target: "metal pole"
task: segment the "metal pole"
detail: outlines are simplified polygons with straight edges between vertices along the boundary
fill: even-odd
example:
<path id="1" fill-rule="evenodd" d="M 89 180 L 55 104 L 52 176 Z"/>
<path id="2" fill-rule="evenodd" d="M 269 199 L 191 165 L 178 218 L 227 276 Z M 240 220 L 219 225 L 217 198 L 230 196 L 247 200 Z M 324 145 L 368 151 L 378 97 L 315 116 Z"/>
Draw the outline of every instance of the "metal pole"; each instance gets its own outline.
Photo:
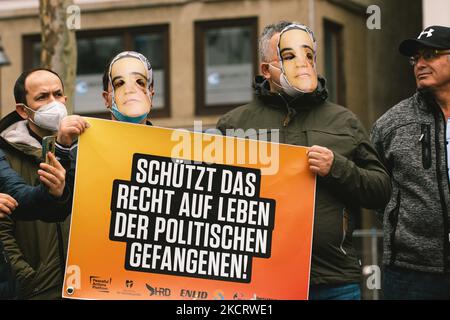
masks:
<path id="1" fill-rule="evenodd" d="M 315 21 L 315 0 L 309 0 L 308 7 L 308 13 L 309 27 L 313 30 L 315 30 L 315 25 L 314 27 Z"/>
<path id="2" fill-rule="evenodd" d="M 378 239 L 377 230 L 373 228 L 371 230 L 371 247 L 372 261 L 372 265 L 377 265 L 378 267 Z M 377 289 L 374 289 L 373 292 L 373 300 L 378 300 L 379 298 L 379 294 Z"/>
<path id="3" fill-rule="evenodd" d="M 360 229 L 354 230 L 353 235 L 354 238 L 362 238 L 362 259 L 364 259 L 364 249 L 366 246 L 366 242 L 370 247 L 370 255 L 366 256 L 369 261 L 364 263 L 365 266 L 370 265 L 378 266 L 378 238 L 383 237 L 383 231 L 375 228 L 369 229 Z M 373 300 L 379 300 L 379 294 L 378 289 L 371 289 L 371 295 Z M 367 237 L 370 237 L 370 245 L 363 239 L 367 239 Z"/>

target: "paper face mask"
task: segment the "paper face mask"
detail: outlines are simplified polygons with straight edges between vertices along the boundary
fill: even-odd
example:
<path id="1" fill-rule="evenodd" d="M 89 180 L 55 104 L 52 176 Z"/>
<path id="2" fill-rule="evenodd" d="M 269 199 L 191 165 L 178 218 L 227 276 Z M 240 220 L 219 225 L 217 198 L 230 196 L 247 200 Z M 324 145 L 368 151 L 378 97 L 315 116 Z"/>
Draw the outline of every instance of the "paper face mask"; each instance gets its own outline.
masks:
<path id="1" fill-rule="evenodd" d="M 281 32 L 278 46 L 279 52 L 279 56 L 282 66 L 282 74 L 280 78 L 280 82 L 285 92 L 290 95 L 293 96 L 300 93 L 306 93 L 313 92 L 318 86 L 317 73 L 315 67 L 315 54 L 312 36 L 302 29 L 293 27 L 288 27 Z"/>
<path id="2" fill-rule="evenodd" d="M 152 102 L 150 87 L 151 75 L 148 73 L 151 72 L 140 59 L 133 56 L 124 56 L 112 62 L 110 74 L 110 79 L 112 86 L 112 104 L 111 111 L 117 120 L 126 122 L 141 123 L 147 116 L 150 111 Z"/>

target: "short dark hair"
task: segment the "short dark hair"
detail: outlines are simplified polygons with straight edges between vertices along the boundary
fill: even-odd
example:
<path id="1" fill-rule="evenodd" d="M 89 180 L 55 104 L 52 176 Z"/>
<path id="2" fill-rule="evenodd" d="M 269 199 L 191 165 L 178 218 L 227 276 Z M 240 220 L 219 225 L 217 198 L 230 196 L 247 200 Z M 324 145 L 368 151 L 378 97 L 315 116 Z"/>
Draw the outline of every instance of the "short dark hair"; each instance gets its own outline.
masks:
<path id="1" fill-rule="evenodd" d="M 269 43 L 274 34 L 279 33 L 286 27 L 289 25 L 293 24 L 293 22 L 287 21 L 282 20 L 274 24 L 270 24 L 265 26 L 259 40 L 259 52 L 261 60 L 261 61 L 268 62 L 270 58 L 268 56 L 270 48 Z"/>
<path id="2" fill-rule="evenodd" d="M 26 96 L 27 92 L 25 86 L 26 79 L 27 79 L 29 75 L 37 71 L 47 71 L 57 76 L 61 82 L 61 84 L 64 91 L 64 84 L 59 74 L 52 70 L 47 68 L 39 67 L 35 68 L 29 69 L 23 72 L 22 73 L 17 79 L 15 83 L 14 90 L 14 95 L 16 104 L 18 103 L 22 103 L 26 105 L 27 105 Z"/>

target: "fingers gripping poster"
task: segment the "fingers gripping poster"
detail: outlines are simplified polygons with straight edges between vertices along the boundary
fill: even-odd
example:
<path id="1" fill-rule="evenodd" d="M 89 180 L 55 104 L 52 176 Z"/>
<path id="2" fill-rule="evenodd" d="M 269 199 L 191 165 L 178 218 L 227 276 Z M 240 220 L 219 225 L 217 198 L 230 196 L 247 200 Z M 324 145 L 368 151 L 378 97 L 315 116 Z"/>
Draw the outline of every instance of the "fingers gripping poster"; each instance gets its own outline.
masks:
<path id="1" fill-rule="evenodd" d="M 63 297 L 79 299 L 307 299 L 310 268 L 315 188 L 315 176 L 309 172 L 305 148 L 301 147 L 214 135 L 88 118 L 91 127 L 80 137 L 79 141 L 70 237 L 63 292 Z"/>

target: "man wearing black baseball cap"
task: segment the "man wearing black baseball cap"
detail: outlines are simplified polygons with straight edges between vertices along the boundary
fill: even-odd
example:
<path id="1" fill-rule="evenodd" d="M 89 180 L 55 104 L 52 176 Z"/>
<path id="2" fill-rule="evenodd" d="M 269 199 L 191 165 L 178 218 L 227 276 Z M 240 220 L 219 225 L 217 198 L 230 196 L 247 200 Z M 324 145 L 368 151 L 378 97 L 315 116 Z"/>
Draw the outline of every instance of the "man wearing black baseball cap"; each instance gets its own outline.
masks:
<path id="1" fill-rule="evenodd" d="M 450 299 L 450 27 L 432 26 L 424 29 L 417 38 L 404 40 L 399 47 L 400 53 L 408 57 L 413 69 L 418 90 L 413 96 L 399 103 L 385 113 L 375 124 L 372 130 L 372 140 L 391 174 L 392 192 L 391 198 L 384 212 L 384 254 L 383 259 L 385 273 L 383 290 L 385 299 Z"/>
<path id="2" fill-rule="evenodd" d="M 417 53 L 420 48 L 428 47 L 434 49 L 443 50 L 450 49 L 450 28 L 441 26 L 432 26 L 425 29 L 419 34 L 417 38 L 408 39 L 403 41 L 400 45 L 399 49 L 400 53 L 406 56 L 410 57 Z"/>

